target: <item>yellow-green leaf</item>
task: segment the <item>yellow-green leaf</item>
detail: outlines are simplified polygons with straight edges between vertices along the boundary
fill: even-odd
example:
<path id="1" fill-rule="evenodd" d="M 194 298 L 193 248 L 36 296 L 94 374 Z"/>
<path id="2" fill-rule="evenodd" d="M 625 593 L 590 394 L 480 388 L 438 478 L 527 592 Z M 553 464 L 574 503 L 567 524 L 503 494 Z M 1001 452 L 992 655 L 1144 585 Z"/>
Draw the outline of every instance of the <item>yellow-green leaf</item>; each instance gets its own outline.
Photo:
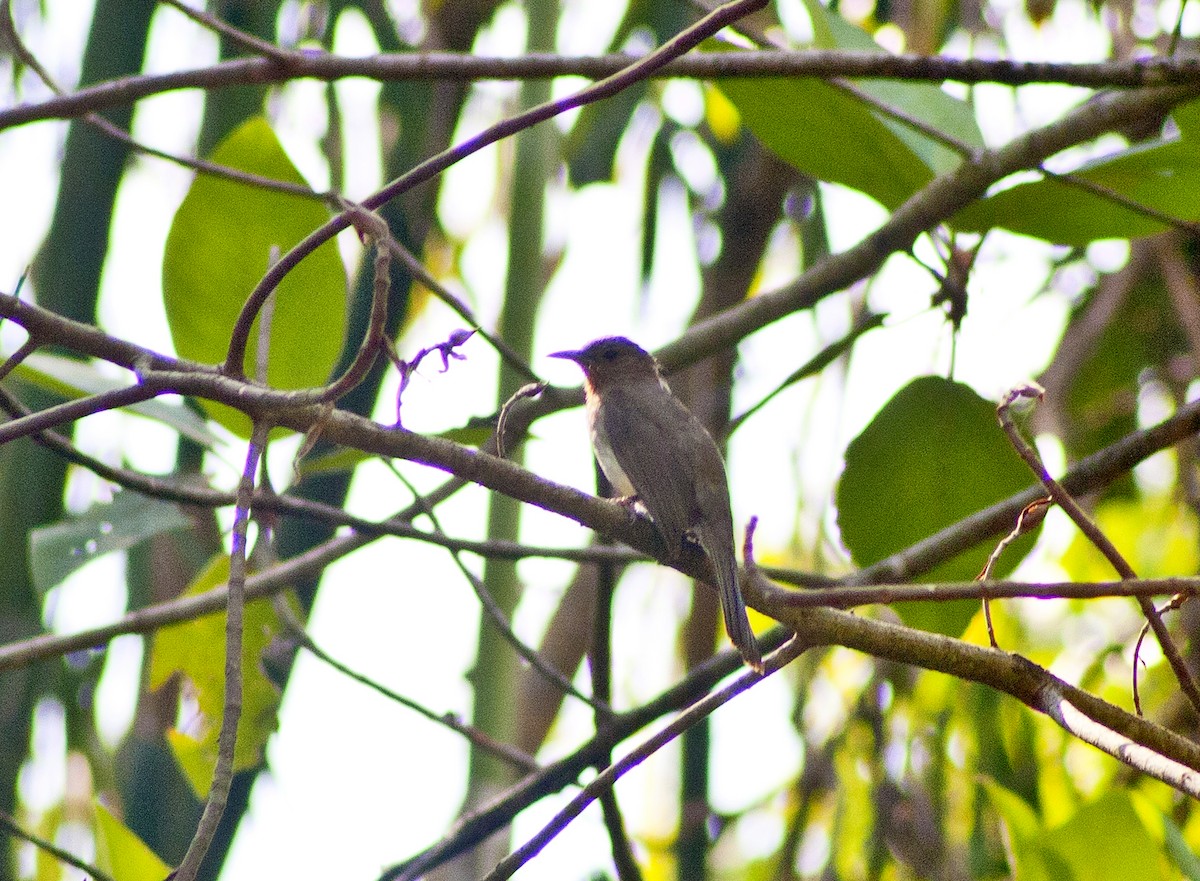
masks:
<path id="1" fill-rule="evenodd" d="M 97 802 L 95 816 L 96 866 L 107 872 L 117 881 L 162 881 L 170 871 L 170 867 L 159 858 L 146 844 L 106 808 Z"/>
<path id="2" fill-rule="evenodd" d="M 197 177 L 177 212 L 168 235 L 164 257 L 163 284 L 165 307 L 175 347 L 180 356 L 207 363 L 219 363 L 225 359 L 232 330 L 243 304 L 268 267 L 272 253 L 283 254 L 328 220 L 328 213 L 319 200 L 281 193 L 203 174 Z M 341 351 L 345 332 L 346 276 L 335 243 L 331 239 L 306 258 L 285 277 L 272 296 L 267 382 L 277 388 L 292 389 L 316 386 L 326 381 Z M 303 178 L 287 156 L 267 121 L 256 117 L 241 125 L 217 147 L 211 158 L 218 163 L 280 181 L 304 184 Z M 250 434 L 250 420 L 235 410 L 205 402 L 209 414 L 244 438 Z M 244 368 L 248 376 L 257 376 L 258 322 L 250 337 Z"/>
<path id="3" fill-rule="evenodd" d="M 149 687 L 156 690 L 178 672 L 191 683 L 202 717 L 195 720 L 196 730 L 169 739 L 181 767 L 202 797 L 207 794 L 216 760 L 216 745 L 224 704 L 225 615 L 221 613 L 164 628 L 155 637 L 151 651 Z M 269 599 L 247 603 L 245 610 L 242 659 L 243 699 L 234 764 L 236 770 L 254 767 L 261 762 L 266 741 L 276 726 L 279 693 L 263 673 L 258 660 L 272 639 L 282 628 Z M 226 582 L 229 570 L 229 558 L 223 555 L 214 559 L 185 592 L 185 596 L 200 594 Z"/>

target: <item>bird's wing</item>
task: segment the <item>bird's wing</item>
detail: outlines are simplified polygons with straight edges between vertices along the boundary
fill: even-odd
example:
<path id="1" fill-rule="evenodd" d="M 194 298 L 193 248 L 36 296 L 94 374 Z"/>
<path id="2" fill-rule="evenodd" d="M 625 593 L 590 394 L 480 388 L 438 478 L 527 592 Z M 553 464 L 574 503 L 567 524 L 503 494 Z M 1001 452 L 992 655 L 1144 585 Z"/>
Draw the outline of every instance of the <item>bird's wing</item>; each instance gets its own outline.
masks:
<path id="1" fill-rule="evenodd" d="M 656 524 L 672 556 L 679 554 L 684 535 L 696 519 L 697 512 L 692 462 L 680 461 L 678 438 L 681 414 L 688 420 L 694 419 L 672 395 L 656 389 L 653 395 L 644 394 L 645 389 L 613 388 L 604 390 L 604 404 L 601 412 L 609 443 L 615 457 Z"/>
<path id="2" fill-rule="evenodd" d="M 712 564 L 727 631 L 749 666 L 760 672 L 763 668 L 760 651 L 749 623 L 740 588 L 732 522 L 724 464 L 718 448 L 692 414 L 668 392 L 646 394 L 644 389 L 629 390 L 615 387 L 603 392 L 602 419 L 613 454 L 654 520 L 666 544 L 668 555 L 679 555 L 685 532 L 692 531 Z M 698 474 L 708 475 L 708 481 L 697 481 Z"/>

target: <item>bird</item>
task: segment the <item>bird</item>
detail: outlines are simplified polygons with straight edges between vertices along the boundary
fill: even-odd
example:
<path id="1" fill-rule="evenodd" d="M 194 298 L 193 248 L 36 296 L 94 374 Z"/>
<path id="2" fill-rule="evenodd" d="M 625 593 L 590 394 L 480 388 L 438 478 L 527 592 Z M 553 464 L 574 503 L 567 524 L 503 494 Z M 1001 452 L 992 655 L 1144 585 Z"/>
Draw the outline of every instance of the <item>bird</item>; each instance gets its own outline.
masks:
<path id="1" fill-rule="evenodd" d="M 712 436 L 667 386 L 655 357 L 630 340 L 620 336 L 599 338 L 578 350 L 558 351 L 549 356 L 574 361 L 584 372 L 586 404 L 593 450 L 603 472 L 619 495 L 642 503 L 657 528 L 670 559 L 678 559 L 689 536 L 703 549 L 711 564 L 722 607 L 727 632 L 748 667 L 763 672 L 762 656 L 750 625 L 739 584 L 728 483 L 723 457 Z"/>

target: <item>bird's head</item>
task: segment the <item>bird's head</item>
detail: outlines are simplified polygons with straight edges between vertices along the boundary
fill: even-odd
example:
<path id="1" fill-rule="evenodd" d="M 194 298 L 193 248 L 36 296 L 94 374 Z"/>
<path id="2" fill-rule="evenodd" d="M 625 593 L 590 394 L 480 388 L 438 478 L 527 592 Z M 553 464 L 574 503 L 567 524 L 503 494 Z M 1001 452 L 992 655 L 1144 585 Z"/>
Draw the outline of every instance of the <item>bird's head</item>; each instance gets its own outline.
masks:
<path id="1" fill-rule="evenodd" d="M 649 353 L 625 337 L 608 337 L 595 340 L 580 350 L 570 350 L 551 353 L 550 357 L 560 358 L 573 361 L 582 368 L 589 383 L 595 390 L 613 383 L 632 381 L 659 380 L 658 364 Z"/>

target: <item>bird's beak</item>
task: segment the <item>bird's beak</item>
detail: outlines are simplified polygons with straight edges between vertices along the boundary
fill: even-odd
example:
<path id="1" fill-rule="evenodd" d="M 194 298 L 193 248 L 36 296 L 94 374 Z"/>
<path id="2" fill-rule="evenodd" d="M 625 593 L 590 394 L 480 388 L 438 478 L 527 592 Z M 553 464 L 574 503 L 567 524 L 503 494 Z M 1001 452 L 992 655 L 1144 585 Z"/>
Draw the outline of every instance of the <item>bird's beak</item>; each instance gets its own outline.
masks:
<path id="1" fill-rule="evenodd" d="M 574 362 L 579 363 L 582 357 L 582 351 L 570 350 L 566 350 L 557 352 L 551 353 L 547 357 L 557 358 L 574 361 Z"/>

